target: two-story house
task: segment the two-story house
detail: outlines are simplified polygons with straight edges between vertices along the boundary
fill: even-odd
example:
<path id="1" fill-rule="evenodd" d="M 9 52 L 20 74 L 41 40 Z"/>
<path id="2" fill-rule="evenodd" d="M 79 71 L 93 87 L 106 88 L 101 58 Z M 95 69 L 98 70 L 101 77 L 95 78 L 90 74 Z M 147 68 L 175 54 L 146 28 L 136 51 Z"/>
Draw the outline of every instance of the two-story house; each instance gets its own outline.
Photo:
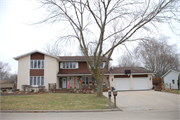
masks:
<path id="1" fill-rule="evenodd" d="M 69 89 L 69 87 L 74 88 L 80 89 L 82 85 L 96 84 L 96 80 L 93 77 L 88 69 L 88 67 L 84 56 L 53 56 L 36 50 L 16 57 L 13 59 L 18 60 L 18 72 L 17 89 L 23 90 L 22 86 L 25 85 L 30 85 L 36 87 L 41 86 L 45 86 L 45 89 L 49 90 L 49 84 L 54 83 L 56 84 L 56 89 Z M 107 90 L 111 88 L 111 87 L 115 87 L 118 90 L 144 90 L 151 89 L 152 87 L 152 72 L 149 71 L 143 68 L 110 68 L 108 64 L 107 70 L 106 68 L 105 73 L 103 81 L 103 88 Z M 101 68 L 103 68 L 107 59 L 107 57 L 103 58 L 103 62 L 101 64 Z M 126 74 L 124 70 L 130 70 L 131 72 L 130 74 Z M 81 79 L 82 83 L 78 83 L 78 82 L 79 77 Z M 93 57 L 91 57 L 92 59 L 93 61 Z M 69 80 L 69 85 L 68 83 Z"/>

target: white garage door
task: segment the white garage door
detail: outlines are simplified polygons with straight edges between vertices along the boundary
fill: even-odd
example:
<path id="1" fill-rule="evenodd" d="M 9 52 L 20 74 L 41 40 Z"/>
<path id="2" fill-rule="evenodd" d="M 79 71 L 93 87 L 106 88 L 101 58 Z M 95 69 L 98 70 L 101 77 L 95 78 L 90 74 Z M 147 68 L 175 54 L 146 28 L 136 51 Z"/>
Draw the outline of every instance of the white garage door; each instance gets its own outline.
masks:
<path id="1" fill-rule="evenodd" d="M 138 78 L 133 78 L 133 90 L 138 90 L 149 89 L 148 78 L 149 77 L 140 77 Z"/>
<path id="2" fill-rule="evenodd" d="M 117 90 L 130 90 L 130 78 L 115 78 L 114 81 L 116 91 Z"/>

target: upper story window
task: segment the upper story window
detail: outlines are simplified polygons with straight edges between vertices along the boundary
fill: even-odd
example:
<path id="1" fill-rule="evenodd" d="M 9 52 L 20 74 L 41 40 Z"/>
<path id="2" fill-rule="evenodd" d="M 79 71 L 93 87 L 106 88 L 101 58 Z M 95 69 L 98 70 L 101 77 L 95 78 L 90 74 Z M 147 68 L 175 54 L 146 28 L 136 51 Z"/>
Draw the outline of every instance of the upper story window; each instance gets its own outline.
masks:
<path id="1" fill-rule="evenodd" d="M 100 68 L 104 68 L 105 66 L 105 62 L 101 62 Z M 94 68 L 94 62 L 91 62 L 93 66 Z"/>
<path id="2" fill-rule="evenodd" d="M 33 69 L 44 69 L 44 60 L 31 60 L 30 63 L 30 68 Z"/>
<path id="3" fill-rule="evenodd" d="M 77 69 L 78 67 L 78 62 L 64 62 L 60 64 L 60 68 L 65 69 Z"/>
<path id="4" fill-rule="evenodd" d="M 172 80 L 172 84 L 175 84 L 175 82 L 176 81 Z"/>

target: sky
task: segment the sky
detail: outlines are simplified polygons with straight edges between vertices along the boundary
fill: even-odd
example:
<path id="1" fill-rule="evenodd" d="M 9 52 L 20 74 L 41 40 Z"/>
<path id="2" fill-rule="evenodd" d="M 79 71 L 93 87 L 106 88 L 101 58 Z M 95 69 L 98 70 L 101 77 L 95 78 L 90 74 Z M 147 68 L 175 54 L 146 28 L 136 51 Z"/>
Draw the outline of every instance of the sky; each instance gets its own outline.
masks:
<path id="1" fill-rule="evenodd" d="M 37 9 L 38 5 L 36 1 L 34 0 L 0 0 L 0 61 L 7 63 L 11 66 L 11 73 L 17 73 L 18 71 L 18 61 L 17 61 L 12 58 L 32 51 L 37 50 L 43 51 L 43 48 L 47 42 L 51 42 L 55 40 L 57 35 L 58 35 L 59 30 L 58 32 L 60 26 L 52 25 L 41 25 L 35 26 L 30 24 L 30 23 L 37 22 L 42 19 L 45 12 L 43 9 Z M 162 25 L 161 27 L 160 25 L 160 33 L 165 35 L 166 36 L 170 37 L 169 42 L 170 45 L 175 44 L 180 48 L 180 37 L 172 33 L 170 29 L 166 25 Z M 113 65 L 117 65 L 117 59 L 119 56 L 119 51 L 115 51 L 112 56 L 113 61 Z M 178 50 L 180 54 L 180 49 L 179 50 L 178 48 Z"/>

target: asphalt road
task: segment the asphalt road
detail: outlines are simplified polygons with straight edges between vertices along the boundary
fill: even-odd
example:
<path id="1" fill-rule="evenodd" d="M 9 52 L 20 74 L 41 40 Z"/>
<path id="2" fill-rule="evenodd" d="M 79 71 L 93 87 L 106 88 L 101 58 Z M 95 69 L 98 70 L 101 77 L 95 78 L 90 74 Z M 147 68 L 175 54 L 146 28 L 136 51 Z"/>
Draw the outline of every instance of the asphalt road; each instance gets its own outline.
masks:
<path id="1" fill-rule="evenodd" d="M 162 111 L 151 110 L 153 111 L 125 111 L 107 112 L 82 112 L 64 113 L 1 113 L 1 120 L 179 120 L 180 116 L 179 115 L 179 111 L 170 111 L 164 110 L 166 111 L 160 110 Z"/>

